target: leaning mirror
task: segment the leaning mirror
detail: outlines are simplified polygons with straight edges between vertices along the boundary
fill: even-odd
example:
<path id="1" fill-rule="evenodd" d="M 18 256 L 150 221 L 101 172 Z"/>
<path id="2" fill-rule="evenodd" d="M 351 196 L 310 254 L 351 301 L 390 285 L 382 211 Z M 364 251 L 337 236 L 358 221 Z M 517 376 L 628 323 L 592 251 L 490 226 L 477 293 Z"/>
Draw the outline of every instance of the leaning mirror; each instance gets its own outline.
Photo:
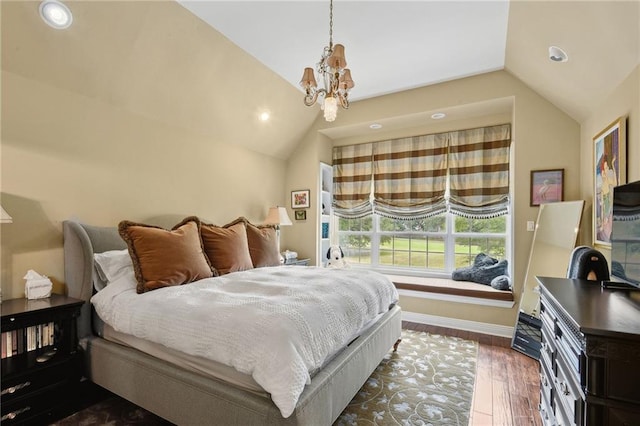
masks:
<path id="1" fill-rule="evenodd" d="M 519 313 L 512 342 L 512 347 L 534 358 L 539 359 L 540 343 L 539 292 L 536 276 L 566 277 L 570 257 L 576 243 L 584 204 L 583 200 L 541 204 L 539 210 L 520 302 Z"/>

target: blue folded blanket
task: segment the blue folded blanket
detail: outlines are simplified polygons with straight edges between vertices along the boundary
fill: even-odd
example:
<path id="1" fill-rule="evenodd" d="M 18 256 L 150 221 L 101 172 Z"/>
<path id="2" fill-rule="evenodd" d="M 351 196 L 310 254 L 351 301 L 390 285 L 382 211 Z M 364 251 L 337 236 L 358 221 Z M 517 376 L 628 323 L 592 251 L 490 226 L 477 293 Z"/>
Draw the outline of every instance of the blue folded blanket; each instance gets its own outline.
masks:
<path id="1" fill-rule="evenodd" d="M 463 281 L 469 281 L 492 286 L 499 290 L 511 290 L 511 283 L 508 274 L 508 264 L 507 260 L 498 260 L 480 252 L 476 257 L 472 266 L 457 269 L 452 272 L 452 280 Z"/>

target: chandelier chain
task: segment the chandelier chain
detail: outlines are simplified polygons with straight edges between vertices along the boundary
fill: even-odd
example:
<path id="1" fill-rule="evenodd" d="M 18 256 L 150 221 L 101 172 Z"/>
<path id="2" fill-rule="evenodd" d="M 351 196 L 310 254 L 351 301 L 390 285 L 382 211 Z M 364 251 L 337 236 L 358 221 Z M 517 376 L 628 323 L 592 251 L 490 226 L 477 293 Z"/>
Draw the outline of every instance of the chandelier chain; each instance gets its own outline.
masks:
<path id="1" fill-rule="evenodd" d="M 329 44 L 329 49 L 331 50 L 333 47 L 332 39 L 333 29 L 332 31 L 333 25 L 333 0 L 330 0 L 330 29 L 329 33 L 330 37 Z"/>

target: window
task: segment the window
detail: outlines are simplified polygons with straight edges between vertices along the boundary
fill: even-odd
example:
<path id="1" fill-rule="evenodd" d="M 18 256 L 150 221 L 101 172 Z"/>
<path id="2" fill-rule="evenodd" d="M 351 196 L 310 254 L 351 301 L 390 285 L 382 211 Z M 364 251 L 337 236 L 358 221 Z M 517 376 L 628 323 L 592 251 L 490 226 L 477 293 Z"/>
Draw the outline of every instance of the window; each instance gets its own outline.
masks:
<path id="1" fill-rule="evenodd" d="M 449 275 L 454 269 L 471 265 L 477 254 L 481 252 L 500 259 L 508 257 L 509 229 L 509 215 L 486 219 L 471 219 L 448 213 L 443 213 L 426 219 L 412 219 L 408 220 L 394 219 L 375 214 L 356 219 L 334 218 L 338 221 L 337 239 L 344 252 L 346 260 L 351 264 L 367 265 L 383 271 L 410 273 L 416 275 L 438 274 Z"/>
<path id="2" fill-rule="evenodd" d="M 449 275 L 454 269 L 471 265 L 477 254 L 482 252 L 496 258 L 508 258 L 510 229 L 509 218 L 509 190 L 511 129 L 509 123 L 494 126 L 407 137 L 356 145 L 333 147 L 333 189 L 332 212 L 337 222 L 337 239 L 349 262 L 391 272 L 408 271 L 412 274 Z"/>

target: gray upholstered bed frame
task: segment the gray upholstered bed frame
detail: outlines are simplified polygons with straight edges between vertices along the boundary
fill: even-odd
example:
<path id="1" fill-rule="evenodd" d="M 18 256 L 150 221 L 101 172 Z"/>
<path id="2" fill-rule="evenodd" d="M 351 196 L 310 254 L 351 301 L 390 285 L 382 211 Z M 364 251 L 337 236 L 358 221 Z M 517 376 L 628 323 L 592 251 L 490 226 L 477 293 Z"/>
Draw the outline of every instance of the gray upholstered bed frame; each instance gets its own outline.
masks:
<path id="1" fill-rule="evenodd" d="M 93 254 L 110 250 L 127 248 L 116 229 L 90 226 L 67 220 L 63 223 L 64 233 L 65 278 L 69 296 L 86 301 L 79 319 L 78 329 L 81 344 L 85 350 L 85 376 L 97 384 L 146 409 L 174 423 L 181 425 L 221 424 L 262 425 L 280 424 L 331 425 L 401 335 L 401 313 L 399 307 L 394 307 L 315 375 L 302 394 L 294 412 L 289 418 L 284 419 L 277 408 L 269 398 L 235 387 L 224 382 L 189 371 L 131 348 L 107 341 L 95 335 L 92 330 L 92 311 L 89 300 L 92 295 Z"/>

